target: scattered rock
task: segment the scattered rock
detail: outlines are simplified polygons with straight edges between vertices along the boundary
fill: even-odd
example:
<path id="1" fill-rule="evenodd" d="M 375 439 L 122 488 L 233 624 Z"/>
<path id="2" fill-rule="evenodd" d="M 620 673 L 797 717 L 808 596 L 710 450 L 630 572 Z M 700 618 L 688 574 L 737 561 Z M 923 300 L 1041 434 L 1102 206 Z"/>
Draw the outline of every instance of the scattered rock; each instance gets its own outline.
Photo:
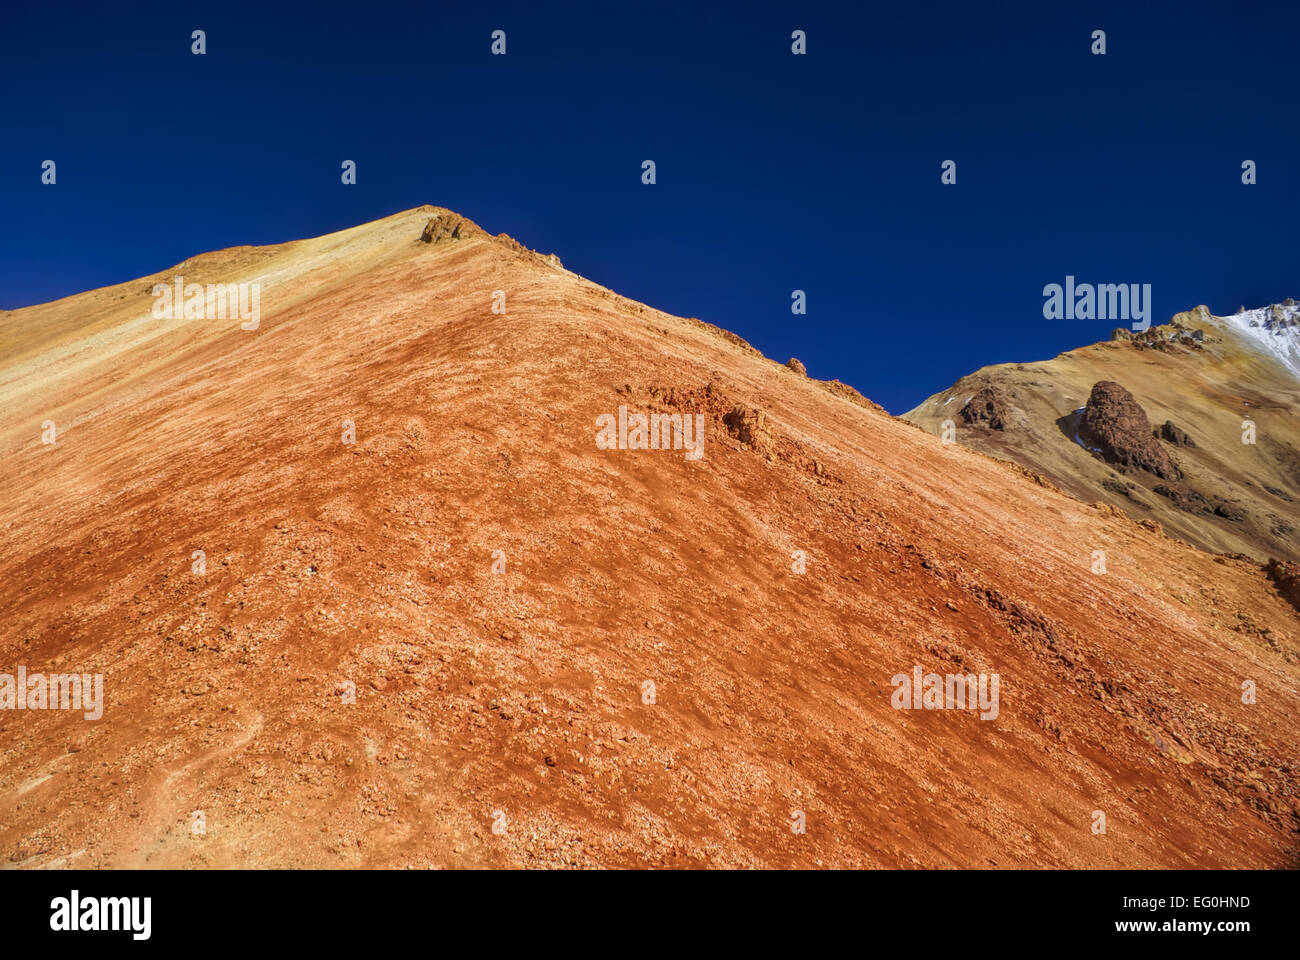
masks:
<path id="1" fill-rule="evenodd" d="M 784 366 L 801 376 L 807 377 L 807 371 L 805 365 L 796 358 L 791 357 Z"/>
<path id="2" fill-rule="evenodd" d="M 1128 499 L 1135 499 L 1132 492 L 1133 488 L 1132 484 L 1125 483 L 1116 477 L 1108 477 L 1102 481 L 1102 487 L 1107 491 L 1124 497 Z"/>
<path id="3" fill-rule="evenodd" d="M 45 853 L 47 850 L 46 845 L 32 842 L 22 842 L 17 845 L 8 859 L 12 862 L 21 862 Z"/>
<path id="4" fill-rule="evenodd" d="M 1160 484 L 1153 488 L 1155 493 L 1168 499 L 1176 508 L 1185 512 L 1197 514 L 1204 514 L 1212 512 L 1212 507 L 1207 499 L 1197 491 L 1189 487 Z"/>
<path id="5" fill-rule="evenodd" d="M 1266 491 L 1272 495 L 1289 503 L 1294 501 L 1294 499 L 1286 494 L 1283 490 L 1273 486 L 1265 484 L 1263 487 Z"/>
<path id="6" fill-rule="evenodd" d="M 1153 488 L 1154 492 L 1170 500 L 1176 508 L 1188 513 L 1209 516 L 1215 516 L 1235 522 L 1241 522 L 1248 515 L 1245 510 L 1220 498 L 1211 501 L 1193 488 L 1183 485 L 1172 486 L 1161 484 Z"/>
<path id="7" fill-rule="evenodd" d="M 1149 349 L 1177 355 L 1182 350 L 1201 351 L 1206 338 L 1202 329 L 1189 329 L 1176 317 L 1170 323 L 1151 327 L 1144 331 L 1134 333 L 1128 338 L 1136 349 Z M 1195 319 L 1194 312 L 1189 311 L 1177 316 Z"/>
<path id="8" fill-rule="evenodd" d="M 1246 511 L 1241 508 L 1220 500 L 1213 506 L 1213 513 L 1217 516 L 1235 522 L 1239 522 L 1245 519 L 1246 515 Z"/>

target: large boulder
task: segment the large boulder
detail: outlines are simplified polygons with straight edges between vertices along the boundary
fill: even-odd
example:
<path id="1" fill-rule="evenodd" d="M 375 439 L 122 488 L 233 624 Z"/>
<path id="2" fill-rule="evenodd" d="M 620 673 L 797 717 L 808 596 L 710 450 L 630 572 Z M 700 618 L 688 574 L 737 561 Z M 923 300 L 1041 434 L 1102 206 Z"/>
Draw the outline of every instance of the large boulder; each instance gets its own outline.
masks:
<path id="1" fill-rule="evenodd" d="M 1114 381 L 1102 381 L 1095 384 L 1080 420 L 1078 431 L 1079 438 L 1091 448 L 1099 451 L 1104 460 L 1132 469 L 1145 470 L 1162 479 L 1176 481 L 1182 478 L 1181 472 L 1155 437 L 1145 412 L 1128 390 Z"/>

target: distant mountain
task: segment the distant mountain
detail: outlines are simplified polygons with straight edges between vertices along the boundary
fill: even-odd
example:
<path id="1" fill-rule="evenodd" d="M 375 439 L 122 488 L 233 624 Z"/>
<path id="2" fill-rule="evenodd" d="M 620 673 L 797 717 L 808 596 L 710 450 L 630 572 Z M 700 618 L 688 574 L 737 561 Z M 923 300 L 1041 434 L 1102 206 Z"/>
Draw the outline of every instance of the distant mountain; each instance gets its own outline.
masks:
<path id="1" fill-rule="evenodd" d="M 1003 364 L 980 369 L 903 415 L 905 419 L 938 434 L 949 420 L 957 443 L 1019 463 L 1082 500 L 1107 502 L 1138 519 L 1157 519 L 1169 533 L 1211 552 L 1247 554 L 1258 559 L 1300 560 L 1300 307 L 1291 301 L 1216 318 L 1203 306 L 1177 315 L 1168 323 L 1137 334 L 1121 327 L 1105 342 L 1069 351 L 1049 361 Z"/>

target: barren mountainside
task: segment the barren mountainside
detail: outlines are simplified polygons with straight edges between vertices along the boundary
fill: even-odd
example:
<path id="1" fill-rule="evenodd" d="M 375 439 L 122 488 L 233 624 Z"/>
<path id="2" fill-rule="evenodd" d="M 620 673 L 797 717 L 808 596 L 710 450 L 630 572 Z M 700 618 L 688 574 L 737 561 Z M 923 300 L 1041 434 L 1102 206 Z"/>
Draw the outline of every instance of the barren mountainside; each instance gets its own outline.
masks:
<path id="1" fill-rule="evenodd" d="M 1297 865 L 1300 645 L 1298 613 L 1257 559 L 1213 555 L 1168 536 L 1147 515 L 1075 499 L 1034 473 L 1108 480 L 1088 450 L 1026 471 L 891 417 L 849 388 L 765 358 L 737 336 L 630 301 L 446 210 L 425 206 L 320 238 L 204 254 L 149 277 L 0 315 L 0 671 L 103 674 L 103 718 L 62 710 L 0 710 L 0 861 L 10 867 L 109 866 L 1292 866 Z M 1063 372 L 1021 370 L 950 391 L 954 411 L 982 386 L 1044 393 L 1003 408 L 1010 426 L 1051 435 L 1103 379 L 1121 382 L 1156 428 L 1170 419 L 1197 442 L 1168 452 L 1192 489 L 1246 510 L 1237 527 L 1151 514 L 1194 543 L 1246 553 L 1291 514 L 1296 472 L 1286 470 L 1295 395 L 1208 320 L 1204 357 L 1111 342 L 1053 361 Z M 898 709 L 895 678 L 921 673 L 998 675 L 1001 705 L 990 719 L 971 709 Z M 184 283 L 260 284 L 260 321 L 154 314 L 154 287 Z M 670 443 L 642 450 L 635 437 L 652 415 L 700 417 L 700 457 Z M 1241 456 L 1239 423 L 1219 419 L 1254 416 L 1260 461 Z M 1130 369 L 1179 381 L 1186 397 L 1146 390 Z M 1237 372 L 1236 386 L 1197 374 L 1214 361 Z M 596 442 L 611 421 L 619 442 Z"/>
<path id="2" fill-rule="evenodd" d="M 1169 322 L 1138 334 L 1120 327 L 1109 341 L 1070 351 L 1044 362 L 1003 364 L 980 369 L 902 416 L 936 435 L 951 420 L 956 442 L 997 457 L 1012 459 L 1086 502 L 1107 502 L 1137 519 L 1156 520 L 1171 534 L 1211 552 L 1249 555 L 1260 560 L 1300 561 L 1300 308 L 1290 302 L 1216 318 L 1203 306 L 1177 315 Z"/>

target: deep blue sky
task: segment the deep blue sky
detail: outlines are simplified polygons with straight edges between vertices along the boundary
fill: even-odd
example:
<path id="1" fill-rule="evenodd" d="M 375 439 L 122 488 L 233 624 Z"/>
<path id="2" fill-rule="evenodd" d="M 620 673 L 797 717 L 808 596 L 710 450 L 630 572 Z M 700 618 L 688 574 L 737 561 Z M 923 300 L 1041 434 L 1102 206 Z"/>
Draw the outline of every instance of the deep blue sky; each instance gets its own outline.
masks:
<path id="1" fill-rule="evenodd" d="M 639 301 L 732 329 L 781 362 L 794 354 L 819 378 L 839 377 L 897 413 L 985 363 L 1038 359 L 1108 336 L 1113 321 L 1044 321 L 1042 287 L 1073 273 L 1080 281 L 1152 283 L 1155 322 L 1203 301 L 1218 313 L 1300 295 L 1295 255 L 1300 241 L 1300 13 L 1286 3 L 894 4 L 866 9 L 808 3 L 672 4 L 312 3 L 290 4 L 16 4 L 4 0 L 0 32 L 0 307 L 15 308 L 158 271 L 202 250 L 315 236 L 423 203 L 442 204 L 563 260 L 566 266 Z M 958 185 L 940 185 L 940 162 L 958 161 Z M 1090 55 L 1090 32 L 1107 30 L 1108 55 Z M 808 316 L 790 314 L 792 289 L 808 292 Z M 494 28 L 507 30 L 508 55 L 489 55 Z M 808 32 L 808 55 L 790 55 L 792 29 Z M 358 185 L 340 184 L 342 160 L 358 161 Z M 190 32 L 207 30 L 207 55 L 190 54 Z M 1242 160 L 1257 161 L 1259 184 L 1240 184 Z M 42 160 L 57 161 L 58 185 L 40 184 Z M 658 162 L 658 184 L 640 184 L 642 160 Z"/>

